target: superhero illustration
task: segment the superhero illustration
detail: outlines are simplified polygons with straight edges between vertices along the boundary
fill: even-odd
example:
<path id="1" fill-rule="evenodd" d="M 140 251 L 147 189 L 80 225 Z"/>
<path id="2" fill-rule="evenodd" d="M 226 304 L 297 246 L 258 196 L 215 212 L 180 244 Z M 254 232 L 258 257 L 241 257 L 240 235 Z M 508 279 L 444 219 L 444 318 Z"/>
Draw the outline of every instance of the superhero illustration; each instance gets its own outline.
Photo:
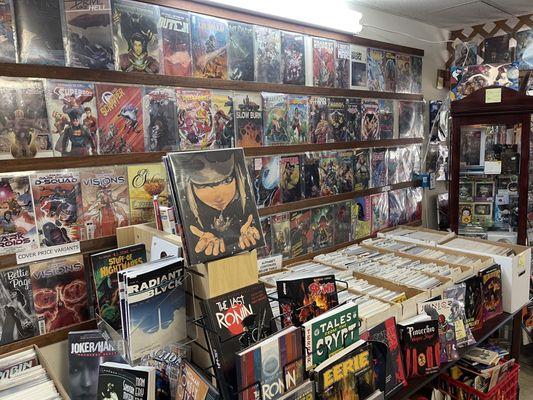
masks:
<path id="1" fill-rule="evenodd" d="M 394 104 L 392 100 L 378 100 L 379 130 L 379 138 L 382 140 L 388 139 L 392 139 L 394 135 Z"/>
<path id="2" fill-rule="evenodd" d="M 345 193 L 353 191 L 353 151 L 345 151 L 337 153 L 337 171 L 338 187 L 339 193 Z"/>
<path id="3" fill-rule="evenodd" d="M 254 81 L 254 36 L 253 34 L 254 26 L 250 24 L 241 23 L 233 21 L 228 22 L 229 32 L 228 61 L 229 78 L 232 80 Z"/>
<path id="4" fill-rule="evenodd" d="M 412 79 L 411 70 L 411 56 L 404 54 L 396 54 L 396 92 L 401 93 L 410 93 L 411 89 L 411 83 Z"/>
<path id="5" fill-rule="evenodd" d="M 290 257 L 291 251 L 290 226 L 290 217 L 289 213 L 284 213 L 282 214 L 276 214 L 271 217 L 272 231 L 272 250 L 273 254 L 281 254 L 285 258 Z"/>
<path id="6" fill-rule="evenodd" d="M 424 313 L 428 315 L 433 319 L 438 321 L 439 338 L 441 351 L 440 356 L 441 362 L 447 362 L 455 360 L 459 358 L 459 354 L 457 350 L 456 333 L 454 321 L 446 316 L 451 314 L 450 313 L 453 301 L 449 299 L 448 300 L 436 301 L 429 304 L 421 305 Z"/>
<path id="7" fill-rule="evenodd" d="M 334 205 L 329 205 L 312 209 L 311 224 L 311 229 L 313 232 L 313 251 L 317 251 L 326 247 L 330 247 L 333 242 L 334 226 L 335 222 L 333 217 Z"/>
<path id="8" fill-rule="evenodd" d="M 61 172 L 37 173 L 32 176 L 31 180 L 40 245 L 48 247 L 78 241 L 83 239 L 83 220 L 82 203 L 79 173 Z"/>
<path id="9" fill-rule="evenodd" d="M 148 151 L 175 151 L 179 150 L 179 137 L 175 129 L 177 113 L 176 105 L 175 90 L 171 88 L 155 87 L 144 87 L 143 106 L 145 139 L 145 149 Z"/>
<path id="10" fill-rule="evenodd" d="M 346 100 L 343 98 L 337 98 L 333 97 L 329 98 L 328 105 L 328 117 L 329 123 L 332 128 L 332 135 L 327 138 L 327 142 L 339 142 L 346 141 L 347 137 L 346 122 Z"/>
<path id="11" fill-rule="evenodd" d="M 3 62 L 14 63 L 16 60 L 16 53 L 14 37 L 15 31 L 14 26 L 12 5 L 10 0 L 4 0 L 0 2 L 0 61 Z"/>
<path id="12" fill-rule="evenodd" d="M 287 100 L 288 108 L 288 121 L 289 143 L 304 143 L 308 142 L 308 97 L 302 96 L 289 95 Z"/>
<path id="13" fill-rule="evenodd" d="M 371 218 L 371 224 L 372 232 L 376 232 L 387 227 L 389 220 L 389 208 L 388 195 L 386 192 L 384 193 L 375 194 L 370 196 L 370 201 L 372 213 Z"/>
<path id="14" fill-rule="evenodd" d="M 299 156 L 289 156 L 280 158 L 280 186 L 282 194 L 282 202 L 286 203 L 300 200 L 302 195 L 301 178 L 301 168 Z"/>
<path id="15" fill-rule="evenodd" d="M 295 33 L 282 31 L 281 34 L 281 45 L 282 67 L 282 82 L 285 84 L 305 85 L 305 56 L 304 35 Z"/>
<path id="16" fill-rule="evenodd" d="M 328 118 L 328 98 L 322 97 L 311 96 L 309 100 L 309 125 L 310 143 L 326 143 L 328 139 L 332 137 L 333 133 L 333 129 Z"/>
<path id="17" fill-rule="evenodd" d="M 177 117 L 177 124 L 180 137 L 180 146 L 181 150 L 195 150 L 216 148 L 217 142 L 212 110 L 212 100 L 210 90 L 194 89 L 177 89 L 176 93 L 178 114 Z"/>
<path id="18" fill-rule="evenodd" d="M 384 67 L 384 73 L 385 91 L 392 92 L 396 91 L 396 54 L 391 52 L 385 52 Z"/>
<path id="19" fill-rule="evenodd" d="M 355 151 L 354 156 L 354 179 L 353 190 L 363 190 L 369 188 L 370 178 L 370 149 L 361 149 Z"/>
<path id="20" fill-rule="evenodd" d="M 349 202 L 342 202 L 334 205 L 335 220 L 334 233 L 334 243 L 337 244 L 348 242 L 350 240 L 351 228 L 351 208 Z"/>
<path id="21" fill-rule="evenodd" d="M 160 7 L 160 16 L 162 43 L 163 71 L 166 75 L 179 76 L 191 76 L 192 72 L 191 40 L 190 33 L 190 17 L 188 12 L 166 7 Z"/>
<path id="22" fill-rule="evenodd" d="M 254 27 L 254 40 L 255 78 L 256 82 L 281 83 L 281 38 L 280 31 L 277 29 L 256 25 Z"/>
<path id="23" fill-rule="evenodd" d="M 313 38 L 313 86 L 328 87 L 334 87 L 335 80 L 334 47 L 335 42 L 332 40 L 317 38 Z"/>
<path id="24" fill-rule="evenodd" d="M 249 171 L 252 185 L 252 189 L 257 207 L 260 208 L 267 207 L 273 205 L 280 204 L 282 199 L 280 185 L 280 157 L 258 157 L 249 160 Z"/>
<path id="25" fill-rule="evenodd" d="M 260 220 L 261 226 L 265 241 L 265 246 L 257 248 L 257 258 L 264 258 L 268 257 L 272 255 L 272 236 L 271 217 L 269 216 L 267 217 L 262 217 Z"/>
<path id="26" fill-rule="evenodd" d="M 339 189 L 338 185 L 339 183 L 337 174 L 339 170 L 338 165 L 338 160 L 335 152 L 324 152 L 320 158 L 319 165 L 320 184 L 321 196 L 327 196 L 337 194 L 339 193 Z"/>
<path id="27" fill-rule="evenodd" d="M 236 92 L 234 95 L 235 115 L 235 143 L 236 147 L 246 147 L 261 146 L 263 142 L 263 123 L 262 100 L 260 93 L 240 93 Z"/>
<path id="28" fill-rule="evenodd" d="M 154 74 L 159 73 L 160 69 L 160 34 L 158 29 L 160 16 L 158 7 L 128 0 L 115 0 L 113 6 L 114 44 L 116 57 L 115 64 L 115 69 L 130 72 L 140 72 Z"/>
<path id="29" fill-rule="evenodd" d="M 210 78 L 228 79 L 228 42 L 229 38 L 228 23 L 226 20 L 195 14 L 191 14 L 191 36 L 193 63 L 193 76 L 197 77 Z"/>
<path id="30" fill-rule="evenodd" d="M 320 153 L 306 153 L 303 157 L 303 174 L 304 188 L 303 190 L 305 198 L 319 197 L 321 192 L 320 181 Z"/>
<path id="31" fill-rule="evenodd" d="M 362 100 L 362 113 L 361 136 L 361 140 L 378 140 L 380 132 L 379 109 L 378 100 L 367 100 Z"/>
<path id="32" fill-rule="evenodd" d="M 356 239 L 365 238 L 370 235 L 371 231 L 371 203 L 369 195 L 364 197 L 360 197 L 353 200 L 351 205 L 352 233 L 352 239 Z"/>
<path id="33" fill-rule="evenodd" d="M 377 91 L 385 91 L 385 70 L 386 56 L 384 51 L 375 49 L 368 49 L 367 68 L 367 80 L 368 90 Z"/>
<path id="34" fill-rule="evenodd" d="M 287 126 L 287 95 L 274 93 L 262 93 L 263 101 L 263 105 L 264 141 L 264 145 L 285 144 L 289 142 L 289 138 Z"/>
<path id="35" fill-rule="evenodd" d="M 215 148 L 226 148 L 233 147 L 234 139 L 234 121 L 233 98 L 233 92 L 230 91 L 214 90 L 211 93 L 211 110 L 213 125 L 215 136 Z"/>
<path id="36" fill-rule="evenodd" d="M 311 229 L 311 210 L 306 210 L 302 211 L 298 211 L 290 213 L 290 230 L 291 252 L 291 259 L 302 255 L 307 254 L 312 251 L 313 241 L 313 233 Z"/>
<path id="37" fill-rule="evenodd" d="M 335 47 L 335 88 L 341 88 L 348 89 L 350 85 L 350 44 L 346 43 L 336 42 Z"/>

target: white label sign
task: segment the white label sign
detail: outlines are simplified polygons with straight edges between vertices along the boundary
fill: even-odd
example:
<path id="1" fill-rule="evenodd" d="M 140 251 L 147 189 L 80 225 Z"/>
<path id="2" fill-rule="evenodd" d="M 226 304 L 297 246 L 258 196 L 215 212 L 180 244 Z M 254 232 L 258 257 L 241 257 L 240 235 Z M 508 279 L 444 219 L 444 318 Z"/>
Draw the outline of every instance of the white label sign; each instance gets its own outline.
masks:
<path id="1" fill-rule="evenodd" d="M 258 270 L 259 274 L 261 274 L 281 269 L 282 267 L 282 255 L 275 255 L 270 257 L 259 259 L 257 260 Z"/>
<path id="2" fill-rule="evenodd" d="M 17 264 L 23 264 L 38 261 L 44 260 L 57 257 L 80 253 L 80 241 L 76 242 L 68 243 L 51 247 L 42 247 L 34 250 L 30 250 L 16 253 Z"/>

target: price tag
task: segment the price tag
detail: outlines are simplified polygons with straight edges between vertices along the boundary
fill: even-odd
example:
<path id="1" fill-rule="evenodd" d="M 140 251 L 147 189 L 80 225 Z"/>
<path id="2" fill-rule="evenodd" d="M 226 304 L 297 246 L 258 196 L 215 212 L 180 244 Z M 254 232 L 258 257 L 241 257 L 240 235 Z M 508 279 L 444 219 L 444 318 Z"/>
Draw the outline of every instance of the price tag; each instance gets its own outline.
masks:
<path id="1" fill-rule="evenodd" d="M 392 186 L 389 185 L 385 186 L 381 188 L 381 192 L 386 192 L 390 191 L 391 187 Z"/>
<path id="2" fill-rule="evenodd" d="M 502 89 L 500 88 L 493 88 L 491 89 L 487 89 L 485 92 L 485 103 L 500 103 L 501 101 L 501 95 Z"/>
<path id="3" fill-rule="evenodd" d="M 279 255 L 275 255 L 273 256 L 260 259 L 257 260 L 258 269 L 258 273 L 261 274 L 281 269 L 282 267 L 282 256 L 281 254 Z"/>

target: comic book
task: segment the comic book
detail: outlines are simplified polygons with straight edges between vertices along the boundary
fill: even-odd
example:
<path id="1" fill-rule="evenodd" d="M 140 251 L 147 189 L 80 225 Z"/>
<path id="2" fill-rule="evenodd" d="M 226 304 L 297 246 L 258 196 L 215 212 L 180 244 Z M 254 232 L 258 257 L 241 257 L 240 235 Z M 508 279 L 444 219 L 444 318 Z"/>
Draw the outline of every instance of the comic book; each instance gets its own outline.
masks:
<path id="1" fill-rule="evenodd" d="M 353 191 L 354 177 L 354 152 L 351 150 L 337 152 L 337 173 L 338 187 L 339 193 L 345 193 Z"/>
<path id="2" fill-rule="evenodd" d="M 335 87 L 337 88 L 350 89 L 350 44 L 346 43 L 336 42 L 335 45 Z"/>
<path id="3" fill-rule="evenodd" d="M 269 216 L 260 218 L 261 228 L 264 236 L 265 242 L 265 246 L 257 248 L 257 258 L 264 258 L 268 257 L 272 255 L 272 236 L 271 217 Z"/>
<path id="4" fill-rule="evenodd" d="M 130 211 L 127 170 L 126 166 L 114 165 L 116 166 L 102 166 L 95 169 L 85 168 L 80 171 L 82 202 L 83 200 L 83 220 L 86 233 L 85 237 L 89 240 L 105 236 L 115 235 L 117 227 L 128 226 L 130 221 Z"/>
<path id="5" fill-rule="evenodd" d="M 180 138 L 180 150 L 199 150 L 216 148 L 216 137 L 214 123 L 212 115 L 211 95 L 211 91 L 204 89 L 193 89 L 177 88 L 176 93 L 178 130 Z"/>
<path id="6" fill-rule="evenodd" d="M 370 154 L 370 168 L 371 172 L 370 187 L 374 188 L 386 186 L 388 183 L 387 153 L 387 149 L 383 148 L 372 148 Z"/>
<path id="7" fill-rule="evenodd" d="M 319 197 L 321 195 L 320 174 L 320 153 L 309 153 L 309 152 L 303 155 L 304 191 L 304 197 L 307 198 Z"/>
<path id="8" fill-rule="evenodd" d="M 379 120 L 379 137 L 381 140 L 388 139 L 392 139 L 394 135 L 394 104 L 393 100 L 378 100 Z"/>
<path id="9" fill-rule="evenodd" d="M 142 104 L 145 137 L 144 138 L 144 144 L 146 151 L 175 151 L 179 150 L 179 137 L 175 128 L 177 124 L 177 115 L 175 91 L 173 88 L 163 87 L 152 87 L 144 86 Z"/>
<path id="10" fill-rule="evenodd" d="M 31 176 L 31 182 L 40 246 L 48 247 L 78 241 L 84 239 L 83 218 L 83 211 L 79 172 L 75 170 L 65 171 L 44 171 L 36 173 Z"/>
<path id="11" fill-rule="evenodd" d="M 229 33 L 227 20 L 195 14 L 191 14 L 191 36 L 193 63 L 193 76 L 203 78 L 213 78 L 228 79 L 228 51 Z"/>
<path id="12" fill-rule="evenodd" d="M 26 79 L 14 79 L 0 78 L 0 107 L 3 117 L 0 123 L 0 159 L 47 157 L 53 156 L 52 143 L 48 122 L 44 90 L 42 81 Z"/>
<path id="13" fill-rule="evenodd" d="M 288 113 L 287 117 L 288 121 L 287 125 L 289 138 L 289 143 L 308 143 L 308 125 L 309 97 L 296 95 L 288 95 L 287 99 Z"/>
<path id="14" fill-rule="evenodd" d="M 365 47 L 354 45 L 350 45 L 351 59 L 351 76 L 350 89 L 356 89 L 363 90 L 367 88 L 367 71 L 368 53 L 368 49 Z"/>
<path id="15" fill-rule="evenodd" d="M 313 251 L 317 251 L 324 248 L 330 247 L 333 240 L 335 222 L 334 217 L 334 205 L 328 205 L 311 209 L 312 214 L 311 217 L 311 229 L 313 233 Z"/>
<path id="16" fill-rule="evenodd" d="M 99 131 L 98 129 L 99 147 L 99 154 L 116 154 L 141 152 L 145 151 L 144 142 L 143 116 L 142 107 L 142 91 L 140 86 L 130 86 L 114 84 L 110 84 L 96 83 L 96 87 Z"/>
<path id="17" fill-rule="evenodd" d="M 263 121 L 264 145 L 269 146 L 267 145 L 285 144 L 289 143 L 288 129 L 287 124 L 287 101 L 288 95 L 279 93 L 270 93 L 262 92 L 263 104 Z"/>
<path id="18" fill-rule="evenodd" d="M 235 141 L 234 136 L 235 132 L 234 123 L 233 91 L 215 90 L 211 90 L 211 112 L 215 136 L 215 148 L 226 148 L 233 147 Z"/>
<path id="19" fill-rule="evenodd" d="M 515 56 L 514 60 L 518 63 L 518 68 L 521 70 L 533 69 L 533 59 L 531 53 L 533 46 L 533 29 L 527 30 L 515 33 L 515 38 L 517 43 L 515 51 Z"/>
<path id="20" fill-rule="evenodd" d="M 153 205 L 154 198 L 156 197 L 160 206 L 168 206 L 168 198 L 167 173 L 162 163 L 154 163 L 152 164 L 142 164 L 128 165 L 127 169 L 129 190 L 130 225 L 155 221 L 155 217 Z"/>
<path id="21" fill-rule="evenodd" d="M 389 225 L 394 226 L 404 224 L 407 222 L 407 218 L 405 206 L 406 198 L 406 193 L 405 189 L 399 189 L 388 192 L 389 200 Z"/>
<path id="22" fill-rule="evenodd" d="M 254 44 L 253 25 L 249 24 L 232 21 L 228 21 L 228 33 L 229 37 L 228 48 L 228 76 L 231 80 L 254 81 L 255 72 L 254 71 Z"/>
<path id="23" fill-rule="evenodd" d="M 312 251 L 313 243 L 313 233 L 311 229 L 311 210 L 294 211 L 290 215 L 290 230 L 291 252 L 291 258 L 293 258 L 310 253 Z"/>
<path id="24" fill-rule="evenodd" d="M 422 57 L 416 56 L 411 56 L 412 74 L 412 78 L 411 93 L 417 94 L 422 93 L 422 65 L 423 61 Z"/>
<path id="25" fill-rule="evenodd" d="M 50 333 L 63 328 L 86 321 L 90 319 L 88 292 L 85 269 L 82 255 L 78 254 L 34 263 L 30 265 L 30 272 L 34 306 L 40 334 Z"/>
<path id="26" fill-rule="evenodd" d="M 338 161 L 336 152 L 330 151 L 326 151 L 322 153 L 320 158 L 319 165 L 320 184 L 321 196 L 327 196 L 337 194 L 339 193 L 339 182 L 337 174 L 338 170 Z"/>
<path id="27" fill-rule="evenodd" d="M 361 140 L 361 126 L 362 118 L 361 103 L 361 99 L 353 98 L 346 98 L 346 119 L 347 141 L 357 141 Z"/>
<path id="28" fill-rule="evenodd" d="M 500 265 L 496 264 L 479 272 L 481 278 L 481 282 L 483 302 L 483 320 L 484 322 L 503 313 L 502 298 L 502 274 Z"/>
<path id="29" fill-rule="evenodd" d="M 329 113 L 328 108 L 328 97 L 310 96 L 309 101 L 309 134 L 311 143 L 326 143 L 328 138 L 332 136 L 333 132 L 328 117 Z"/>
<path id="30" fill-rule="evenodd" d="M 163 70 L 165 75 L 178 76 L 192 76 L 192 70 L 191 28 L 190 21 L 190 16 L 188 12 L 172 8 L 160 7 L 160 23 L 162 47 Z"/>
<path id="31" fill-rule="evenodd" d="M 46 80 L 45 87 L 48 120 L 52 135 L 53 147 L 55 156 L 81 156 L 97 154 L 98 126 L 95 87 L 93 83 L 55 80 Z"/>
<path id="32" fill-rule="evenodd" d="M 388 185 L 393 185 L 399 183 L 398 171 L 398 167 L 400 162 L 400 152 L 398 148 L 388 148 L 387 155 L 387 161 L 386 159 L 387 169 Z"/>
<path id="33" fill-rule="evenodd" d="M 370 196 L 371 213 L 371 229 L 372 233 L 374 233 L 389 226 L 389 201 L 387 193 L 378 193 Z"/>
<path id="34" fill-rule="evenodd" d="M 296 33 L 281 31 L 281 46 L 282 68 L 282 83 L 286 84 L 305 85 L 305 77 L 306 73 L 305 68 L 305 60 L 304 35 Z"/>
<path id="35" fill-rule="evenodd" d="M 364 99 L 362 102 L 362 113 L 361 140 L 365 141 L 368 140 L 379 140 L 380 133 L 380 129 L 379 106 L 378 100 Z"/>
<path id="36" fill-rule="evenodd" d="M 161 63 L 161 52 L 160 11 L 159 7 L 130 0 L 113 0 L 113 30 L 114 34 L 113 38 L 115 55 L 115 70 L 131 72 L 140 72 L 154 74 L 162 72 Z"/>
<path id="37" fill-rule="evenodd" d="M 75 0 L 64 0 L 64 9 L 66 24 L 66 54 L 67 66 L 92 69 L 101 69 L 114 70 L 111 0 L 94 0 L 90 2 Z"/>
<path id="38" fill-rule="evenodd" d="M 2 175 L 0 178 L 0 191 L 1 195 L 0 212 L 0 255 L 15 253 L 24 250 L 30 250 L 36 248 L 38 243 L 37 231 L 29 176 L 18 175 Z"/>
<path id="39" fill-rule="evenodd" d="M 275 83 L 281 83 L 281 35 L 279 30 L 272 28 L 256 25 L 254 25 L 254 43 L 255 77 L 256 82 Z"/>
<path id="40" fill-rule="evenodd" d="M 408 378 L 416 378 L 434 373 L 438 371 L 441 363 L 441 344 L 439 340 L 439 320 L 428 320 L 406 324 L 399 325 L 400 336 L 402 348 L 404 352 L 405 370 L 405 376 Z"/>
<path id="41" fill-rule="evenodd" d="M 272 250 L 273 254 L 282 254 L 283 258 L 289 258 L 291 251 L 290 228 L 290 213 L 282 213 L 282 214 L 271 215 L 272 239 Z"/>
<path id="42" fill-rule="evenodd" d="M 400 100 L 398 103 L 399 135 L 400 139 L 409 137 L 420 138 L 424 136 L 424 103 L 422 102 Z"/>
<path id="43" fill-rule="evenodd" d="M 328 119 L 329 123 L 332 128 L 332 135 L 327 138 L 327 142 L 339 142 L 346 141 L 347 137 L 346 120 L 346 99 L 337 97 L 330 97 L 328 100 Z"/>
<path id="44" fill-rule="evenodd" d="M 65 57 L 62 26 L 61 0 L 50 0 L 46 1 L 34 0 L 17 0 L 13 2 L 17 38 L 18 62 L 26 64 L 30 64 L 65 65 Z"/>
<path id="45" fill-rule="evenodd" d="M 411 56 L 406 54 L 396 54 L 396 93 L 410 93 L 411 91 L 412 81 Z"/>
<path id="46" fill-rule="evenodd" d="M 359 191 L 364 190 L 369 188 L 370 180 L 370 149 L 357 149 L 354 154 L 353 159 L 354 166 L 353 168 L 354 172 L 354 176 L 353 191 Z"/>
<path id="47" fill-rule="evenodd" d="M 321 38 L 312 38 L 313 58 L 313 86 L 324 87 L 334 87 L 335 79 L 335 58 L 334 49 L 335 41 Z"/>
<path id="48" fill-rule="evenodd" d="M 367 68 L 367 82 L 368 90 L 375 91 L 385 91 L 385 73 L 386 55 L 384 51 L 375 49 L 368 49 Z"/>
<path id="49" fill-rule="evenodd" d="M 350 240 L 351 230 L 351 205 L 349 201 L 345 201 L 334 205 L 334 217 L 335 221 L 334 230 L 334 244 L 339 244 L 347 242 Z"/>
<path id="50" fill-rule="evenodd" d="M 370 234 L 372 229 L 371 220 L 372 214 L 371 209 L 371 205 L 370 196 L 366 196 L 364 197 L 359 197 L 352 201 L 352 209 L 351 213 L 352 223 L 352 229 L 356 230 L 352 234 L 352 239 L 360 239 L 368 237 Z"/>
<path id="51" fill-rule="evenodd" d="M 263 145 L 263 119 L 262 98 L 260 93 L 252 92 L 235 92 L 233 98 L 235 111 L 234 115 L 235 133 L 235 147 L 254 147 Z"/>
<path id="52" fill-rule="evenodd" d="M 484 51 L 483 52 L 483 62 L 486 64 L 496 64 L 507 63 L 511 62 L 511 51 L 509 45 L 510 39 L 510 35 L 502 35 L 484 39 L 483 44 Z"/>
<path id="53" fill-rule="evenodd" d="M 249 159 L 249 173 L 256 204 L 258 208 L 268 207 L 272 205 L 280 204 L 282 199 L 280 184 L 280 157 L 272 156 L 267 157 L 259 157 Z"/>
<path id="54" fill-rule="evenodd" d="M 453 65 L 455 66 L 464 67 L 462 66 L 477 65 L 478 44 L 473 41 L 468 42 L 461 42 L 455 45 L 454 52 L 454 61 Z"/>
<path id="55" fill-rule="evenodd" d="M 396 54 L 391 52 L 385 52 L 384 69 L 384 73 L 385 91 L 390 92 L 394 92 L 396 89 Z"/>
<path id="56" fill-rule="evenodd" d="M 10 0 L 0 0 L 0 30 L 2 33 L 2 40 L 0 44 L 0 62 L 11 63 L 15 63 L 16 59 L 15 30 L 12 1 Z"/>
<path id="57" fill-rule="evenodd" d="M 280 185 L 283 203 L 287 203 L 300 200 L 302 196 L 301 164 L 299 155 L 294 155 L 290 156 L 285 156 L 280 158 Z"/>

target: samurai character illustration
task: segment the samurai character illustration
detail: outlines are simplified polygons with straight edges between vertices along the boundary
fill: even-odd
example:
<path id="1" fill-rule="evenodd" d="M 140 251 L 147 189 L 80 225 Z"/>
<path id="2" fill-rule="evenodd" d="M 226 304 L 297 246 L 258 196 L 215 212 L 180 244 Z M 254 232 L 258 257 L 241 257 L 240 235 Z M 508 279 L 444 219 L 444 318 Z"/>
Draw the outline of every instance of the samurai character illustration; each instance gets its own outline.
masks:
<path id="1" fill-rule="evenodd" d="M 94 138 L 86 127 L 80 123 L 80 117 L 74 109 L 69 115 L 71 123 L 65 127 L 62 135 L 61 154 L 65 156 L 85 156 L 89 155 L 89 150 L 91 150 L 92 154 L 96 154 L 96 145 Z M 69 145 L 70 143 L 70 150 L 67 150 Z"/>

